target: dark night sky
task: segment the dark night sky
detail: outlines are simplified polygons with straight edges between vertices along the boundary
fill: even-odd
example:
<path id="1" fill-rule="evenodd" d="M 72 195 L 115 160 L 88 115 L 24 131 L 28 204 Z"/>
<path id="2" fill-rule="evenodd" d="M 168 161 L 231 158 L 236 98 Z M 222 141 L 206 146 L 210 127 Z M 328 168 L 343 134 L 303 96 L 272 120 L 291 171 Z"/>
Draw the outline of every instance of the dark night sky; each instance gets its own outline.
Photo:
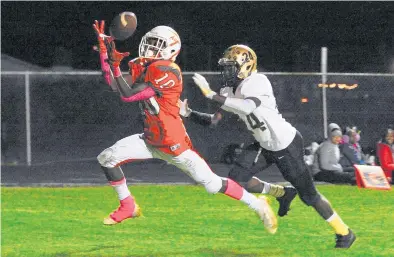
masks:
<path id="1" fill-rule="evenodd" d="M 239 43 L 247 44 L 256 50 L 260 64 L 265 70 L 276 71 L 319 71 L 320 55 L 320 47 L 325 46 L 329 47 L 329 71 L 364 71 L 387 72 L 387 66 L 394 54 L 394 2 L 148 2 L 134 2 L 130 1 L 116 2 L 102 1 L 104 2 L 1 2 L 1 52 L 46 67 L 52 66 L 57 47 L 63 47 L 71 52 L 73 58 L 72 66 L 79 69 L 98 69 L 97 54 L 91 49 L 96 40 L 91 25 L 95 19 L 104 19 L 109 23 L 115 15 L 123 11 L 132 11 L 138 16 L 138 29 L 132 38 L 118 44 L 120 50 L 128 50 L 136 56 L 140 38 L 150 29 L 158 25 L 171 25 L 180 35 L 185 48 L 178 60 L 185 70 L 216 69 L 216 61 L 223 50 L 229 45 Z M 192 46 L 198 45 L 210 45 L 212 56 L 210 61 L 208 52 Z"/>

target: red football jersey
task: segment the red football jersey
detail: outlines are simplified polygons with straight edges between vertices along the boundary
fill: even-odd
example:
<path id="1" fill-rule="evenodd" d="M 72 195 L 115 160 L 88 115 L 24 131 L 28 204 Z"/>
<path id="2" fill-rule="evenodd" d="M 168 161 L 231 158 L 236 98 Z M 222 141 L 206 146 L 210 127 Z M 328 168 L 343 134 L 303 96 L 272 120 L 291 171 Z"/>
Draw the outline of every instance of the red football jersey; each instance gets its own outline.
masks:
<path id="1" fill-rule="evenodd" d="M 148 66 L 145 75 L 145 81 L 153 87 L 155 91 L 159 91 L 161 95 L 152 97 L 150 99 L 140 102 L 145 115 L 144 124 L 144 129 L 145 141 L 149 144 L 158 148 L 164 152 L 174 155 L 178 155 L 188 149 L 192 148 L 192 144 L 184 126 L 183 122 L 179 114 L 179 108 L 178 101 L 182 92 L 183 84 L 181 71 L 178 65 L 171 61 L 165 60 L 160 60 L 154 62 Z"/>

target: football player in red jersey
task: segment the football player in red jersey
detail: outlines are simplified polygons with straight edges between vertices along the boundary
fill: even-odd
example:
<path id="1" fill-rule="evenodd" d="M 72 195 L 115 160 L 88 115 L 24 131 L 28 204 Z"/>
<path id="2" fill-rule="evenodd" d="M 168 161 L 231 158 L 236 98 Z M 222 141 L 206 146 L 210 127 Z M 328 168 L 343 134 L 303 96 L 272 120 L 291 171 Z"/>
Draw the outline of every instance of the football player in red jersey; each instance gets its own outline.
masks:
<path id="1" fill-rule="evenodd" d="M 181 70 L 174 62 L 181 49 L 181 40 L 176 31 L 167 26 L 157 26 L 144 35 L 139 46 L 139 57 L 129 62 L 131 81 L 126 81 L 120 70 L 119 65 L 122 60 L 129 53 L 121 53 L 116 50 L 114 42 L 104 34 L 104 22 L 92 24 L 96 32 L 99 44 L 101 65 L 105 81 L 119 92 L 121 99 L 125 102 L 139 101 L 144 115 L 144 133 L 132 135 L 118 141 L 112 146 L 101 152 L 97 158 L 108 180 L 117 192 L 120 203 L 120 207 L 103 220 L 104 224 L 111 225 L 119 223 L 126 219 L 141 216 L 140 208 L 136 203 L 127 186 L 125 177 L 120 166 L 125 163 L 135 160 L 142 160 L 154 158 L 161 159 L 178 167 L 198 183 L 204 186 L 207 192 L 214 194 L 220 192 L 241 201 L 258 214 L 268 232 L 275 233 L 277 229 L 277 220 L 266 198 L 262 196 L 258 198 L 230 179 L 220 177 L 213 172 L 202 157 L 194 150 L 179 113 L 178 103 L 183 87 Z"/>

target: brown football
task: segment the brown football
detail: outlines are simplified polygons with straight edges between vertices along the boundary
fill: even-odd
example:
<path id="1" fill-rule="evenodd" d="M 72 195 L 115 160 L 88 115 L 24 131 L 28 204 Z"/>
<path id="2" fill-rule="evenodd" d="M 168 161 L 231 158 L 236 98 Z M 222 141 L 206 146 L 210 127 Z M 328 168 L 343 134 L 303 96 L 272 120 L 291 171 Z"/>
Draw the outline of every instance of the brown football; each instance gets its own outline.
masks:
<path id="1" fill-rule="evenodd" d="M 123 12 L 119 14 L 112 20 L 109 30 L 112 37 L 117 40 L 124 40 L 128 38 L 133 35 L 137 27 L 137 19 L 136 15 L 132 12 Z"/>

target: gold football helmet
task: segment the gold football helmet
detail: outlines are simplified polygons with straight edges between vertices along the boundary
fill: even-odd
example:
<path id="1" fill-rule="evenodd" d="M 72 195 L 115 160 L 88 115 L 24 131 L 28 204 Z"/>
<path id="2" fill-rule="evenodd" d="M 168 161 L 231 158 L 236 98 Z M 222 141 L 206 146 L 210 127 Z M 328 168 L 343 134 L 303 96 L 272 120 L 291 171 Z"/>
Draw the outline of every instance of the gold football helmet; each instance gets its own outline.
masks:
<path id="1" fill-rule="evenodd" d="M 219 60 L 219 64 L 222 68 L 222 74 L 225 80 L 226 84 L 229 83 L 234 82 L 234 80 L 242 80 L 250 76 L 252 73 L 257 72 L 257 57 L 254 51 L 249 47 L 245 45 L 233 45 L 224 50 L 223 57 Z"/>

